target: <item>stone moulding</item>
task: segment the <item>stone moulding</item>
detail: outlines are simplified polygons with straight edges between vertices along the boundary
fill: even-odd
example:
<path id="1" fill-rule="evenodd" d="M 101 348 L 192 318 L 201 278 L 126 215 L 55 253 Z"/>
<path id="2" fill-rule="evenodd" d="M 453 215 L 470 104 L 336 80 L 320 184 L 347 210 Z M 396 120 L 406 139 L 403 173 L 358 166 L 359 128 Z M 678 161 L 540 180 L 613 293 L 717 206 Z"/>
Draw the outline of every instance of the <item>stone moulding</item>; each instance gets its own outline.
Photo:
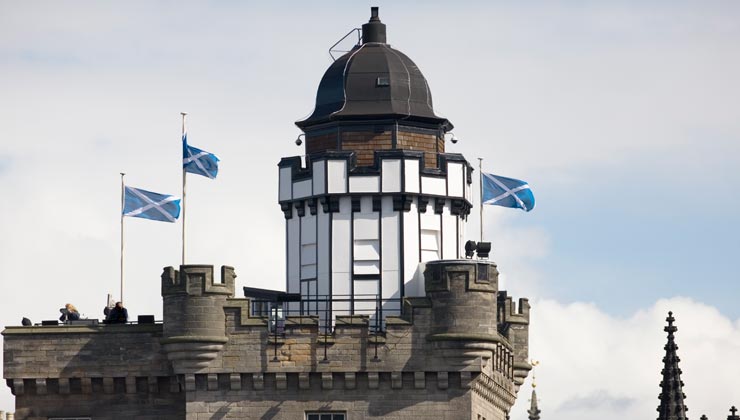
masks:
<path id="1" fill-rule="evenodd" d="M 9 326 L 4 329 L 2 335 L 25 335 L 70 334 L 127 333 L 161 333 L 163 329 L 162 324 L 100 324 L 94 326 L 90 325 L 50 326 L 32 326 L 28 327 L 22 326 Z"/>
<path id="2" fill-rule="evenodd" d="M 178 377 L 174 376 L 144 376 L 100 377 L 93 377 L 31 378 L 16 378 L 7 381 L 14 396 L 27 395 L 58 395 L 81 394 L 108 394 L 123 393 L 127 394 L 140 393 L 158 394 L 165 393 L 181 393 Z"/>
<path id="3" fill-rule="evenodd" d="M 39 378 L 14 379 L 8 381 L 13 395 L 89 394 L 140 393 L 156 394 L 198 390 L 207 391 L 244 391 L 269 389 L 282 390 L 291 389 L 311 392 L 311 383 L 320 384 L 322 389 L 376 389 L 380 388 L 399 389 L 409 388 L 422 389 L 433 387 L 440 389 L 478 387 L 481 394 L 488 397 L 493 396 L 513 403 L 514 395 L 502 384 L 478 372 L 429 372 L 423 371 L 405 372 L 266 372 L 183 374 L 171 376 L 128 377 Z"/>
<path id="4" fill-rule="evenodd" d="M 470 341 L 487 342 L 496 343 L 502 342 L 506 341 L 497 335 L 481 334 L 457 333 L 441 333 L 439 334 L 431 334 L 427 336 L 427 340 L 431 342 L 438 341 Z"/>
<path id="5" fill-rule="evenodd" d="M 513 405 L 516 399 L 516 390 L 503 378 L 496 375 L 492 377 L 482 373 L 473 381 L 472 387 L 473 391 L 484 399 L 492 404 L 501 410 L 505 412 Z"/>

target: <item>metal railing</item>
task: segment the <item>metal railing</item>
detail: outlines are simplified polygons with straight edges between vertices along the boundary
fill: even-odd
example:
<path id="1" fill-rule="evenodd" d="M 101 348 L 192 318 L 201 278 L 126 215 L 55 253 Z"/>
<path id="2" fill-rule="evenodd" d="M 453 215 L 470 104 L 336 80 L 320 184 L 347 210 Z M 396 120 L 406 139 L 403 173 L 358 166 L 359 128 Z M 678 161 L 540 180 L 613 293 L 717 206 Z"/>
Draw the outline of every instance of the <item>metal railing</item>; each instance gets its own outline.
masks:
<path id="1" fill-rule="evenodd" d="M 318 295 L 301 299 L 293 302 L 281 302 L 270 300 L 251 299 L 252 316 L 268 318 L 268 331 L 273 341 L 274 349 L 273 361 L 278 361 L 277 350 L 279 343 L 279 339 L 285 337 L 285 322 L 288 317 L 296 318 L 307 317 L 317 320 L 318 332 L 322 335 L 324 347 L 323 363 L 328 361 L 327 350 L 329 343 L 329 336 L 333 336 L 337 316 L 352 316 L 363 315 L 368 317 L 368 334 L 373 337 L 374 349 L 374 359 L 378 359 L 377 353 L 378 337 L 384 335 L 386 326 L 385 317 L 391 315 L 401 315 L 401 299 L 382 299 L 377 295 L 356 295 L 352 296 L 348 295 Z"/>

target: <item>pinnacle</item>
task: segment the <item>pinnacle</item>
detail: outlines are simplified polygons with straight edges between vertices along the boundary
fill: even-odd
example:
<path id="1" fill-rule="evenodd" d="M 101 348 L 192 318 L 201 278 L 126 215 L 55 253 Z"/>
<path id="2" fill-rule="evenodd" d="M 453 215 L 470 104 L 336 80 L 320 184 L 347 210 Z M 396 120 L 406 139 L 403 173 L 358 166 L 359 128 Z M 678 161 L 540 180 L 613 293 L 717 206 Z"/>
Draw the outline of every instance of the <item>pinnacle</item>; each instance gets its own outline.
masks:
<path id="1" fill-rule="evenodd" d="M 663 377 L 660 383 L 661 391 L 659 395 L 660 404 L 657 409 L 659 413 L 658 420 L 687 420 L 686 412 L 689 410 L 684 403 L 686 396 L 683 392 L 682 388 L 684 384 L 680 377 L 682 372 L 678 365 L 681 360 L 676 353 L 678 347 L 673 339 L 678 327 L 674 326 L 675 319 L 670 311 L 666 320 L 668 325 L 663 329 L 667 333 L 667 343 L 664 347 L 666 353 L 662 360 L 664 364 L 661 373 Z"/>

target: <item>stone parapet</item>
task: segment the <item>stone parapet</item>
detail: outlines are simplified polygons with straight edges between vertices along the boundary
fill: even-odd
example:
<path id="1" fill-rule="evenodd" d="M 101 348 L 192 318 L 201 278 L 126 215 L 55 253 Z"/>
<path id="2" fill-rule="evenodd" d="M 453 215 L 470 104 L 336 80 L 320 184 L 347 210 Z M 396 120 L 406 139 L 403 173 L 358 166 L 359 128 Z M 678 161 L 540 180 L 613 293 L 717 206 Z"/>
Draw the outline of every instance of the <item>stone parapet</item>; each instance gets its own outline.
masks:
<path id="1" fill-rule="evenodd" d="M 223 283 L 214 282 L 212 266 L 182 266 L 179 272 L 168 266 L 163 274 L 164 325 L 93 325 L 9 327 L 3 332 L 5 351 L 4 377 L 20 401 L 54 400 L 61 395 L 106 395 L 143 396 L 184 405 L 184 412 L 191 413 L 190 394 L 199 394 L 209 401 L 219 401 L 231 394 L 256 399 L 284 391 L 306 401 L 341 391 L 359 395 L 368 390 L 398 390 L 404 393 L 428 390 L 444 395 L 473 398 L 504 411 L 512 405 L 519 385 L 528 372 L 527 355 L 528 302 L 521 300 L 516 310 L 504 292 L 498 292 L 498 272 L 494 263 L 472 260 L 432 261 L 426 265 L 426 298 L 404 298 L 402 315 L 386 317 L 384 332 L 373 331 L 369 316 L 335 316 L 332 331 L 324 331 L 319 315 L 286 317 L 279 330 L 271 329 L 268 317 L 252 316 L 250 300 L 233 298 L 234 272 L 230 267 L 222 268 Z M 84 405 L 97 408 L 91 396 Z"/>
<path id="2" fill-rule="evenodd" d="M 46 378 L 68 378 L 169 376 L 169 369 L 161 351 L 159 342 L 162 336 L 162 324 L 148 324 L 136 325 L 120 324 L 117 325 L 8 327 L 3 331 L 4 351 L 4 366 L 3 375 L 7 380 Z"/>

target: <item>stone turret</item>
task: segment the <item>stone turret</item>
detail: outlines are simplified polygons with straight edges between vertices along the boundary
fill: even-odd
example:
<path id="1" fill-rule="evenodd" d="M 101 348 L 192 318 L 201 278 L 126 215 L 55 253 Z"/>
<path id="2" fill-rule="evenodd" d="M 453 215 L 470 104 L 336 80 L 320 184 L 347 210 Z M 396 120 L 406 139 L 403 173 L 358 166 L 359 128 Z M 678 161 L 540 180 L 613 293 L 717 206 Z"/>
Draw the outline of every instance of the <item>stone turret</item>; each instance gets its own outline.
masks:
<path id="1" fill-rule="evenodd" d="M 477 262 L 473 260 L 442 260 L 427 262 L 425 272 L 425 291 L 434 304 L 431 339 L 441 341 L 458 338 L 497 342 L 496 307 L 496 298 L 498 279 L 498 271 L 495 263 L 484 261 Z"/>
<path id="2" fill-rule="evenodd" d="M 507 339 L 512 345 L 514 349 L 513 362 L 514 377 L 517 388 L 522 385 L 530 370 L 531 366 L 528 361 L 528 352 L 530 312 L 530 306 L 527 298 L 519 298 L 518 305 L 514 303 L 512 297 L 508 295 L 506 291 L 500 291 L 498 294 L 498 303 L 497 322 L 499 333 Z"/>
<path id="3" fill-rule="evenodd" d="M 232 267 L 222 266 L 221 271 L 221 283 L 215 282 L 212 265 L 183 265 L 178 272 L 172 267 L 166 267 L 162 275 L 163 319 L 164 317 L 162 345 L 168 359 L 172 361 L 175 373 L 188 373 L 208 365 L 217 355 L 227 341 L 225 329 L 225 317 L 223 309 L 226 299 L 234 296 L 234 284 L 236 276 Z"/>

